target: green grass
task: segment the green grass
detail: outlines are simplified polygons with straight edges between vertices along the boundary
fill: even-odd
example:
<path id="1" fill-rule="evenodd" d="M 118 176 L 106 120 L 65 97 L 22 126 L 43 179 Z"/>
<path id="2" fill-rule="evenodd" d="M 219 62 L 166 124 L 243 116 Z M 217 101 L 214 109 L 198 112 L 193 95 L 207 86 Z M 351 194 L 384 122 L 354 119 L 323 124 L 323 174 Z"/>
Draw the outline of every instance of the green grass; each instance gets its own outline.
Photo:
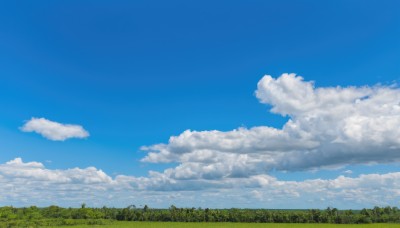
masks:
<path id="1" fill-rule="evenodd" d="M 333 228 L 337 227 L 342 228 L 348 227 L 353 228 L 396 228 L 400 227 L 400 224 L 339 224 L 341 225 L 333 224 L 308 224 L 268 223 L 193 223 L 171 222 L 115 222 L 111 225 L 103 225 L 91 226 L 87 225 L 67 226 L 57 226 L 57 228 L 86 228 L 90 227 L 107 228 L 126 228 L 131 227 L 154 228 L 202 228 L 206 227 L 215 228 L 248 228 L 252 227 L 259 228 L 324 228 Z"/>

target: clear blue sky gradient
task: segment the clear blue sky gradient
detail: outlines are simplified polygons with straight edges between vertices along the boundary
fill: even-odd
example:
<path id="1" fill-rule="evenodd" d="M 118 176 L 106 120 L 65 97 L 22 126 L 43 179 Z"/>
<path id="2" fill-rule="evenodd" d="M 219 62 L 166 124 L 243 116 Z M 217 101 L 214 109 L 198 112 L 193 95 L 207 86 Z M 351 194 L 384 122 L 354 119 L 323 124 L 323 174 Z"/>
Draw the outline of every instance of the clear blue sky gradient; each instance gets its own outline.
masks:
<path id="1" fill-rule="evenodd" d="M 316 86 L 392 84 L 400 79 L 400 1 L 309 1 L 65 1 L 2 1 L 0 7 L 0 164 L 17 157 L 45 163 L 46 167 L 59 169 L 94 166 L 111 175 L 121 174 L 145 176 L 149 170 L 161 170 L 174 164 L 145 164 L 139 161 L 145 154 L 139 150 L 140 146 L 166 142 L 171 135 L 177 135 L 187 129 L 198 130 L 229 130 L 244 126 L 249 127 L 263 125 L 280 127 L 287 119 L 268 113 L 269 107 L 259 103 L 254 94 L 258 80 L 265 74 L 276 76 L 286 72 L 294 72 L 316 82 Z M 57 122 L 80 124 L 91 133 L 86 140 L 72 139 L 62 142 L 49 141 L 36 134 L 23 133 L 18 128 L 32 117 L 43 117 Z M 302 172 L 289 174 L 275 173 L 281 179 L 302 179 L 313 177 L 315 173 Z M 338 175 L 333 171 L 321 171 L 318 175 L 326 178 Z M 360 173 L 377 172 L 366 167 L 355 167 Z M 388 171 L 399 169 L 396 165 L 380 167 Z"/>

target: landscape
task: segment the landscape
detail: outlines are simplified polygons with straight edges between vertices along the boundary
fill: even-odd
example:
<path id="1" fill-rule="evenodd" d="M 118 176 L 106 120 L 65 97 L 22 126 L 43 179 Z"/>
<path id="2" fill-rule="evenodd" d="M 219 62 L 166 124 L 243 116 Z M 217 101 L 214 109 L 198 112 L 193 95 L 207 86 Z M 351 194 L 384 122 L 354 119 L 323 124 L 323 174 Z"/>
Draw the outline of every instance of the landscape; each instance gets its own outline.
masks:
<path id="1" fill-rule="evenodd" d="M 400 221 L 400 6 L 400 1 L 353 0 L 321 1 L 317 0 L 181 1 L 107 1 L 81 0 L 59 1 L 42 0 L 37 1 L 4 1 L 0 5 L 0 228 L 25 227 L 273 227 L 281 228 L 322 227 L 399 227 Z"/>

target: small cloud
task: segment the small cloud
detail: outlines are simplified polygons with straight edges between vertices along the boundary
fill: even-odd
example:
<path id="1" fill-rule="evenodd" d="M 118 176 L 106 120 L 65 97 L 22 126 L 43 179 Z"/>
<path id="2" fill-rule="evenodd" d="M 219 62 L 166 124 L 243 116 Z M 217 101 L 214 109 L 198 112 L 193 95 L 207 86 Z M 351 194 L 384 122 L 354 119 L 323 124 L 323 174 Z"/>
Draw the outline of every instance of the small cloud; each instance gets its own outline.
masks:
<path id="1" fill-rule="evenodd" d="M 48 120 L 44 118 L 34 118 L 34 117 L 24 124 L 20 129 L 25 132 L 33 132 L 37 133 L 50 140 L 57 141 L 63 141 L 70 138 L 88 138 L 89 134 L 82 126 L 78 125 L 68 124 L 64 124 Z"/>
<path id="2" fill-rule="evenodd" d="M 353 171 L 351 170 L 345 170 L 347 171 L 343 171 L 343 173 L 349 175 L 353 173 Z"/>

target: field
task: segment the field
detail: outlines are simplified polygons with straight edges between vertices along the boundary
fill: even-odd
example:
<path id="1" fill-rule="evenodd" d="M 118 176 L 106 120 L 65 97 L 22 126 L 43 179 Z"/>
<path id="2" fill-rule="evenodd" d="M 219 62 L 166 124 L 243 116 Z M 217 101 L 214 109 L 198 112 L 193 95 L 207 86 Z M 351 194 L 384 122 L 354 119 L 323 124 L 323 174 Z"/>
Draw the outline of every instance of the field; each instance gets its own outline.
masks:
<path id="1" fill-rule="evenodd" d="M 191 223 L 169 222 L 116 222 L 112 225 L 108 225 L 92 226 L 87 225 L 71 226 L 56 226 L 59 228 L 61 227 L 66 228 L 85 228 L 89 227 L 110 228 L 126 228 L 131 227 L 154 228 L 202 228 L 206 227 L 213 228 L 248 228 L 252 227 L 259 228 L 333 228 L 337 227 L 342 228 L 348 227 L 355 228 L 395 228 L 399 227 L 399 224 L 375 223 L 377 224 L 312 224 L 304 224 L 282 223 Z"/>

